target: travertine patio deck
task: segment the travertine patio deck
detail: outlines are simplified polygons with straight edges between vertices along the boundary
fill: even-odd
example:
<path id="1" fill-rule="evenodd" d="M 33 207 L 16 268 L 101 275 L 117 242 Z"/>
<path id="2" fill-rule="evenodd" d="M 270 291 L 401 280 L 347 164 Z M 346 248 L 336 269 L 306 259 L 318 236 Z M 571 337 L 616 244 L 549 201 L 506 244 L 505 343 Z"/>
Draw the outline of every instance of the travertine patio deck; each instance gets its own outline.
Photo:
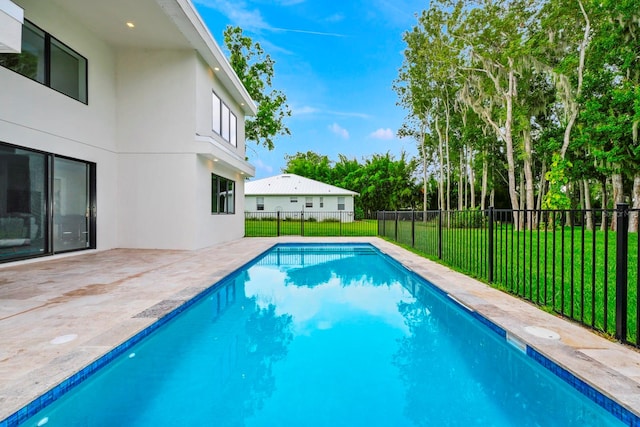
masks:
<path id="1" fill-rule="evenodd" d="M 640 352 L 604 339 L 581 327 L 544 312 L 528 304 L 378 238 L 290 238 L 256 238 L 244 239 L 196 251 L 139 250 L 122 249 L 82 254 L 57 260 L 43 260 L 15 266 L 0 266 L 0 421 L 147 326 L 156 319 L 136 315 L 166 300 L 186 300 L 244 264 L 278 242 L 370 242 L 409 268 L 443 289 L 465 305 L 474 309 L 501 326 L 518 339 L 525 342 L 633 412 L 640 416 Z M 537 337 L 524 330 L 528 326 L 540 326 L 558 333 L 560 341 Z M 76 338 L 69 341 L 57 337 Z"/>

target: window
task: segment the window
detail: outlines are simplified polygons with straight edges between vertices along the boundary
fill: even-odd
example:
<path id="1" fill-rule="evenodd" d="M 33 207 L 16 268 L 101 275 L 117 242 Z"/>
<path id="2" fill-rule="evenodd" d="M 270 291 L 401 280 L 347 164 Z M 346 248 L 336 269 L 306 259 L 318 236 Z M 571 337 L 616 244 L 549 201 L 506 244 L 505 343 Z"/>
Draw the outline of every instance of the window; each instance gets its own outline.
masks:
<path id="1" fill-rule="evenodd" d="M 219 135 L 226 141 L 235 146 L 237 146 L 237 117 L 214 91 L 212 94 L 212 130 Z"/>
<path id="2" fill-rule="evenodd" d="M 313 208 L 313 198 L 311 197 L 306 197 L 305 203 L 305 207 L 308 208 Z"/>
<path id="3" fill-rule="evenodd" d="M 323 201 L 323 197 L 320 197 L 319 200 L 319 207 L 322 208 L 323 208 L 324 204 Z"/>
<path id="4" fill-rule="evenodd" d="M 22 52 L 18 54 L 13 53 L 7 54 L 0 54 L 0 65 L 86 104 L 87 100 L 87 60 L 79 54 L 54 37 L 37 27 L 25 19 L 22 29 Z"/>
<path id="5" fill-rule="evenodd" d="M 96 164 L 0 143 L 0 249 L 0 262 L 89 248 L 95 248 L 95 179 Z"/>
<path id="6" fill-rule="evenodd" d="M 264 211 L 264 197 L 257 197 L 256 200 L 256 209 L 259 211 Z"/>
<path id="7" fill-rule="evenodd" d="M 230 141 L 229 141 L 233 146 L 237 146 L 237 120 L 236 116 L 232 113 L 230 113 Z"/>
<path id="8" fill-rule="evenodd" d="M 212 108 L 213 120 L 212 130 L 217 133 L 221 135 L 221 101 L 219 97 L 213 92 Z"/>
<path id="9" fill-rule="evenodd" d="M 337 206 L 338 211 L 345 210 L 345 197 L 338 197 Z"/>
<path id="10" fill-rule="evenodd" d="M 234 197 L 234 190 L 235 182 L 231 180 L 212 174 L 212 208 L 211 210 L 213 214 L 235 214 Z"/>
<path id="11" fill-rule="evenodd" d="M 298 202 L 297 197 L 293 196 L 295 197 L 290 197 L 290 203 L 296 203 Z"/>
<path id="12" fill-rule="evenodd" d="M 226 104 L 222 104 L 222 131 L 221 136 L 222 136 L 224 140 L 229 141 L 230 139 L 230 112 L 228 107 Z"/>

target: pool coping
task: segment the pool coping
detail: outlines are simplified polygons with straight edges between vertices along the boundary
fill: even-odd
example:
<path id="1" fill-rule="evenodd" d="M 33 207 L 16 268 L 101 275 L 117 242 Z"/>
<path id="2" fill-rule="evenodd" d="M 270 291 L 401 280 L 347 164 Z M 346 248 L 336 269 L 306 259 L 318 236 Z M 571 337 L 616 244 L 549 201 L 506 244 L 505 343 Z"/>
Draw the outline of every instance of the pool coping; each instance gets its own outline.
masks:
<path id="1" fill-rule="evenodd" d="M 125 341 L 119 343 L 80 369 L 0 421 L 0 427 L 16 425 L 18 419 L 25 420 L 39 410 L 41 405 L 46 405 L 120 354 L 225 281 L 243 266 L 254 261 L 262 254 L 278 243 L 369 243 L 414 274 L 430 283 L 499 334 L 511 339 L 514 344 L 524 344 L 528 355 L 604 407 L 628 425 L 639 425 L 640 391 L 640 354 L 632 349 L 606 340 L 579 326 L 540 310 L 523 301 L 412 253 L 379 238 L 305 239 L 298 238 L 260 239 L 243 239 L 244 244 L 236 244 L 245 255 L 243 259 L 217 272 L 219 279 L 203 287 L 201 281 L 188 292 L 183 288 L 147 308 L 160 307 L 156 319 L 152 315 L 149 319 L 158 321 L 143 325 Z M 558 341 L 549 342 L 522 331 L 524 326 L 536 323 L 557 331 L 561 337 Z M 617 369 L 614 363 L 608 367 L 599 360 L 603 355 L 597 354 L 599 350 L 619 353 L 630 360 Z M 188 256 L 206 256 L 225 250 L 218 247 L 214 249 L 192 252 Z M 170 303 L 159 306 L 162 302 L 173 301 L 174 306 Z M 518 318 L 515 314 L 526 314 Z M 249 243 L 252 250 L 246 250 Z"/>

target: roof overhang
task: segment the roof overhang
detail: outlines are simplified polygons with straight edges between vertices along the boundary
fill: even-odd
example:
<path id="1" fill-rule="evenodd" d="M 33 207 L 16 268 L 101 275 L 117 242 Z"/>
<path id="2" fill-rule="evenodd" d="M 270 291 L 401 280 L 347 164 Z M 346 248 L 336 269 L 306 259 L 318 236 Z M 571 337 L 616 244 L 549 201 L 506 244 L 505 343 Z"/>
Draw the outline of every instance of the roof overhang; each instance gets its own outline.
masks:
<path id="1" fill-rule="evenodd" d="M 206 62 L 215 73 L 233 98 L 243 109 L 245 115 L 253 116 L 258 112 L 255 104 L 231 67 L 228 61 L 190 0 L 54 0 L 50 0 L 76 18 L 100 38 L 115 47 L 130 48 L 165 49 L 195 49 Z M 133 28 L 128 27 L 127 23 L 135 24 Z"/>
<path id="2" fill-rule="evenodd" d="M 232 170 L 237 170 L 242 175 L 249 177 L 255 176 L 255 167 L 240 156 L 233 150 L 213 138 L 208 136 L 197 135 L 195 140 L 196 144 L 196 151 L 198 155 L 213 161 L 213 162 L 226 167 Z"/>
<path id="3" fill-rule="evenodd" d="M 23 15 L 23 9 L 18 6 L 9 0 L 0 0 L 0 53 L 20 53 L 21 51 Z"/>

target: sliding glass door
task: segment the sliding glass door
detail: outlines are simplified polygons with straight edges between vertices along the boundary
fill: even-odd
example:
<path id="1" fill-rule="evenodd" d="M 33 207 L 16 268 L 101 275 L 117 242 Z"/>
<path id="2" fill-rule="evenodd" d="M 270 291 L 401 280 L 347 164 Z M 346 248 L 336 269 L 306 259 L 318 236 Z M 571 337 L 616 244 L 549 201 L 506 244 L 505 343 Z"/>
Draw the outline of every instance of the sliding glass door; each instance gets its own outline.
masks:
<path id="1" fill-rule="evenodd" d="M 27 257 L 44 254 L 47 250 L 46 231 L 47 159 L 46 154 L 0 145 L 0 259 Z"/>
<path id="2" fill-rule="evenodd" d="M 11 145 L 0 143 L 0 262 L 8 261 L 96 247 L 95 242 L 95 176 L 96 164 L 58 156 Z"/>
<path id="3" fill-rule="evenodd" d="M 89 164 L 84 162 L 65 158 L 55 157 L 53 164 L 53 252 L 59 252 L 69 250 L 89 248 L 89 205 L 90 201 L 89 194 Z"/>

